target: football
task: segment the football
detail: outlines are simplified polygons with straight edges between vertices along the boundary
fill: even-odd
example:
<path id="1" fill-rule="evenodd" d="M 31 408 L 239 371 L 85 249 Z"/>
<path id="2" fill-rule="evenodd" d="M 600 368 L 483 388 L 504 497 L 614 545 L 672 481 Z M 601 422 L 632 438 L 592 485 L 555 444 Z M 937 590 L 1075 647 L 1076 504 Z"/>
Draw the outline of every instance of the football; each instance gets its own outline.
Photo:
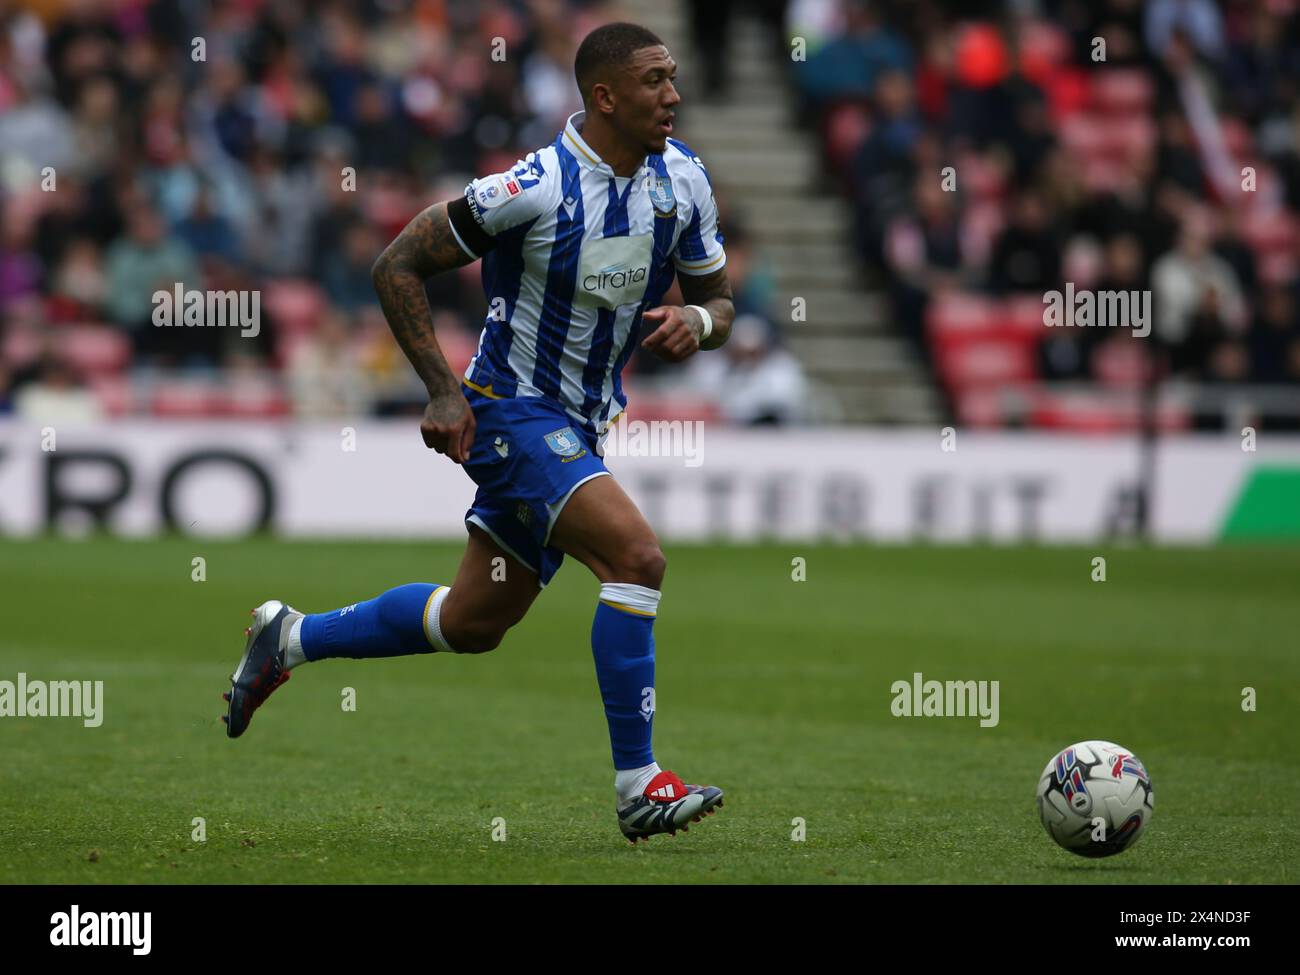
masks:
<path id="1" fill-rule="evenodd" d="M 1057 844 L 1075 854 L 1095 858 L 1112 856 L 1134 845 L 1150 821 L 1153 810 L 1153 791 L 1150 777 L 1143 763 L 1129 750 L 1109 741 L 1089 740 L 1070 745 L 1048 762 L 1039 780 L 1036 795 L 1041 820 L 1048 833 Z"/>

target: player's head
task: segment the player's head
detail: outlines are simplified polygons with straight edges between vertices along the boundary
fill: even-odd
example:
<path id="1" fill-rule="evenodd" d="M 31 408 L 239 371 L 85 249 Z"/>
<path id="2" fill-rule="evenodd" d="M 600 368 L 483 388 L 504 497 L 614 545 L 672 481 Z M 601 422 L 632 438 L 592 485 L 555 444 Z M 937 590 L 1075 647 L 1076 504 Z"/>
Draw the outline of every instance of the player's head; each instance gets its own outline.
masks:
<path id="1" fill-rule="evenodd" d="M 605 25 L 589 33 L 579 47 L 575 60 L 575 75 L 588 118 L 598 116 L 624 139 L 639 144 L 648 152 L 663 153 L 672 130 L 673 109 L 680 100 L 672 80 L 678 67 L 660 38 L 648 29 L 631 23 L 618 22 Z"/>

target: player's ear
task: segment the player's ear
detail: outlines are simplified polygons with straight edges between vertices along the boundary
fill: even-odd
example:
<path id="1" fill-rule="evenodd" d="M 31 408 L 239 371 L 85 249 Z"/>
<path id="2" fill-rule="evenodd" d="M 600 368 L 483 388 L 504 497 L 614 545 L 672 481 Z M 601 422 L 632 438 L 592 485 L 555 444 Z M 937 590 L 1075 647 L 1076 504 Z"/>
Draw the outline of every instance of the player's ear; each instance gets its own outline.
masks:
<path id="1" fill-rule="evenodd" d="M 599 112 L 605 115 L 612 115 L 615 107 L 615 96 L 611 86 L 602 82 L 596 82 L 592 88 L 588 110 Z"/>

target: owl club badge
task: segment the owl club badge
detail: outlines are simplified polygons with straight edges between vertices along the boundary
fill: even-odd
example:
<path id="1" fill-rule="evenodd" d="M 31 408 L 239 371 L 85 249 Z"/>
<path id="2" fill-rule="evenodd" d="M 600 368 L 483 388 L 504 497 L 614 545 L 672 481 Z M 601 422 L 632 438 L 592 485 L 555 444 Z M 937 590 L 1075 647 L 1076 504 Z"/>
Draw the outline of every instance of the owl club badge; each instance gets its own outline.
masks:
<path id="1" fill-rule="evenodd" d="M 675 216 L 677 205 L 670 178 L 666 176 L 658 176 L 651 185 L 649 194 L 652 205 L 657 215 L 662 217 Z"/>
<path id="2" fill-rule="evenodd" d="M 544 439 L 549 448 L 560 457 L 572 457 L 582 450 L 582 443 L 571 427 L 566 427 L 545 435 Z"/>

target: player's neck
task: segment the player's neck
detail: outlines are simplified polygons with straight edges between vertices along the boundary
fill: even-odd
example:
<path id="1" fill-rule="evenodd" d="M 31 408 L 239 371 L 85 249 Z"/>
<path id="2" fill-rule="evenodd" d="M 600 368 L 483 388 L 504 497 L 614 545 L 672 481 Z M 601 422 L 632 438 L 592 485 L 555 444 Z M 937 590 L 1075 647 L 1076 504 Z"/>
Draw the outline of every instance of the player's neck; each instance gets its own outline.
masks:
<path id="1" fill-rule="evenodd" d="M 613 129 L 597 120 L 593 122 L 593 117 L 589 114 L 583 117 L 579 132 L 583 139 L 602 161 L 609 165 L 617 177 L 632 177 L 645 161 L 646 153 L 642 146 L 635 144 L 629 144 L 622 140 Z"/>

